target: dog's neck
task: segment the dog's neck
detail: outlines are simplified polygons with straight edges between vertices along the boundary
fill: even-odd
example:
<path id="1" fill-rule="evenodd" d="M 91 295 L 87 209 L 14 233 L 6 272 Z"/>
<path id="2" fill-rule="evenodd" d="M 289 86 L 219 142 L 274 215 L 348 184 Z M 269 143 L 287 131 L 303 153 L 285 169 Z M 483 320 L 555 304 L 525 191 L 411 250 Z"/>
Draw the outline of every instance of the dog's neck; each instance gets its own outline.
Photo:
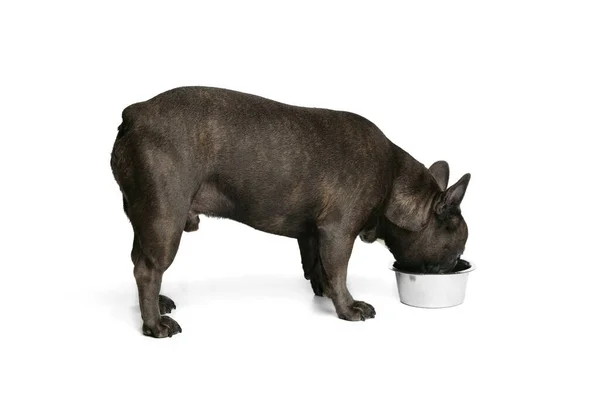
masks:
<path id="1" fill-rule="evenodd" d="M 402 186 L 402 192 L 415 197 L 422 201 L 427 201 L 439 195 L 442 191 L 428 168 L 399 147 L 394 145 L 395 163 L 396 165 L 395 170 L 394 183 Z"/>
<path id="2" fill-rule="evenodd" d="M 406 197 L 406 202 L 413 202 L 429 209 L 440 199 L 443 193 L 435 179 L 426 167 L 400 148 L 394 145 L 394 159 L 395 165 L 391 176 L 389 185 L 390 197 L 394 184 L 397 192 Z M 371 219 L 366 225 L 361 234 L 361 239 L 365 242 L 371 243 L 377 240 L 385 238 L 386 224 L 391 224 L 384 215 L 384 206 L 375 218 Z"/>
<path id="3" fill-rule="evenodd" d="M 414 207 L 421 206 L 429 209 L 442 196 L 442 190 L 428 168 L 402 149 L 396 146 L 395 151 L 396 164 L 394 180 L 392 184 L 394 187 L 394 194 L 402 196 L 403 201 L 414 203 Z"/>
<path id="4" fill-rule="evenodd" d="M 401 208 L 405 210 L 406 215 L 425 215 L 441 197 L 443 192 L 431 172 L 425 166 L 403 150 L 396 146 L 395 149 L 395 174 L 389 196 L 389 201 L 400 202 Z"/>

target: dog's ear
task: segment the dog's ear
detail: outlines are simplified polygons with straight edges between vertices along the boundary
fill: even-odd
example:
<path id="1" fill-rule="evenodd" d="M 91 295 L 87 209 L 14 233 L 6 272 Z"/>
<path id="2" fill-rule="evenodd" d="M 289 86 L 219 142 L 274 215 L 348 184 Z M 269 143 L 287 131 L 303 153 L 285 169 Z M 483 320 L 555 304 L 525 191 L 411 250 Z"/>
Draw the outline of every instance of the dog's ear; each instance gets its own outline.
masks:
<path id="1" fill-rule="evenodd" d="M 442 201 L 436 206 L 435 210 L 437 214 L 441 214 L 449 209 L 455 208 L 459 208 L 461 203 L 463 199 L 467 188 L 470 181 L 471 175 L 467 173 L 453 185 L 444 192 L 442 197 Z"/>
<path id="2" fill-rule="evenodd" d="M 420 231 L 425 227 L 431 214 L 431 206 L 429 202 L 419 201 L 423 199 L 418 194 L 399 189 L 403 186 L 399 184 L 394 184 L 392 190 L 391 195 L 384 214 L 387 219 L 395 225 L 403 229 L 411 231 Z"/>
<path id="3" fill-rule="evenodd" d="M 445 191 L 447 189 L 449 180 L 449 166 L 447 162 L 441 160 L 432 164 L 429 168 L 430 173 L 432 174 L 441 189 L 441 190 Z"/>

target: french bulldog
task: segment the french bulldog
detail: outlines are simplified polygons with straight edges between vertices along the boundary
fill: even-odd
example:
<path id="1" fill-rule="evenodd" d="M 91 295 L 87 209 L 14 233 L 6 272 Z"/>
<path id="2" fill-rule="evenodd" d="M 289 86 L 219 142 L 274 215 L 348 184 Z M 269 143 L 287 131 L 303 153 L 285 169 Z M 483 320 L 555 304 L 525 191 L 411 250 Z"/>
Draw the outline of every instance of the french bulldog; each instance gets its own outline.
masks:
<path id="1" fill-rule="evenodd" d="M 427 168 L 391 141 L 370 121 L 354 113 L 289 105 L 237 91 L 205 87 L 181 87 L 164 92 L 151 99 L 125 108 L 111 155 L 111 169 L 122 193 L 124 210 L 133 227 L 134 237 L 131 255 L 138 292 L 144 334 L 155 338 L 169 337 L 182 331 L 178 323 L 167 315 L 176 306 L 172 300 L 160 294 L 162 278 L 176 256 L 182 233 L 198 230 L 200 214 L 231 219 L 268 233 L 294 238 L 298 242 L 304 274 L 316 295 L 331 298 L 339 318 L 353 322 L 375 317 L 375 309 L 368 303 L 354 299 L 346 286 L 348 262 L 357 236 L 367 243 L 382 239 L 402 269 L 434 273 L 448 272 L 456 265 L 464 249 L 469 231 L 459 209 L 470 179 L 467 173 L 448 189 L 449 167 L 445 161 L 439 161 Z"/>

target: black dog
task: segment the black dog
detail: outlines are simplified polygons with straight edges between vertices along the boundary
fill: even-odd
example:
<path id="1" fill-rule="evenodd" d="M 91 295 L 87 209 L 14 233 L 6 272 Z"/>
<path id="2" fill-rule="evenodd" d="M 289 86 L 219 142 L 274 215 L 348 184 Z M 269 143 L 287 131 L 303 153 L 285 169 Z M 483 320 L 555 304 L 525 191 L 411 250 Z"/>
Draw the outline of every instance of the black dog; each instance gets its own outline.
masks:
<path id="1" fill-rule="evenodd" d="M 165 92 L 148 101 L 131 105 L 124 110 L 111 158 L 111 168 L 123 195 L 124 209 L 134 229 L 132 258 L 139 295 L 144 334 L 156 337 L 170 336 L 182 331 L 176 321 L 166 315 L 176 306 L 170 299 L 159 294 L 163 274 L 175 258 L 182 232 L 198 230 L 199 214 L 233 219 L 265 232 L 296 238 L 299 244 L 305 278 L 310 280 L 315 294 L 330 297 L 340 318 L 353 321 L 375 317 L 372 305 L 353 299 L 346 286 L 347 266 L 356 236 L 367 242 L 383 239 L 400 267 L 427 272 L 447 272 L 456 265 L 467 241 L 467 228 L 459 208 L 470 178 L 468 173 L 447 190 L 449 171 L 446 161 L 438 161 L 428 169 L 386 138 L 376 126 L 364 118 L 352 113 L 287 105 L 256 96 L 218 88 L 184 87 Z"/>

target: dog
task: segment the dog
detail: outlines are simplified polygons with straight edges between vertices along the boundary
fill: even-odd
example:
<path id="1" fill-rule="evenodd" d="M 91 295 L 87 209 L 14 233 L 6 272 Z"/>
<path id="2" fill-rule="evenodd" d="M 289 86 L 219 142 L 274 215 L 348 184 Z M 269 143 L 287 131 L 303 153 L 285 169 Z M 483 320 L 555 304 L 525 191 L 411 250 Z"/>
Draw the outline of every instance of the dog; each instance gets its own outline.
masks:
<path id="1" fill-rule="evenodd" d="M 346 285 L 348 262 L 357 236 L 367 243 L 382 239 L 393 255 L 397 265 L 404 269 L 429 273 L 443 273 L 452 270 L 463 252 L 468 235 L 467 226 L 461 214 L 460 205 L 470 180 L 470 174 L 466 174 L 448 189 L 449 165 L 441 160 L 427 168 L 391 141 L 370 121 L 354 113 L 288 105 L 257 96 L 224 89 L 204 87 L 180 87 L 125 108 L 111 155 L 111 169 L 122 193 L 124 210 L 133 227 L 134 239 L 131 255 L 138 292 L 144 334 L 158 338 L 169 337 L 182 331 L 178 323 L 167 315 L 176 306 L 172 300 L 160 294 L 162 278 L 176 256 L 182 233 L 198 230 L 200 214 L 231 219 L 268 233 L 294 238 L 298 241 L 304 273 L 316 296 L 326 296 L 332 300 L 338 317 L 351 322 L 375 317 L 375 309 L 368 303 L 354 299 Z"/>

